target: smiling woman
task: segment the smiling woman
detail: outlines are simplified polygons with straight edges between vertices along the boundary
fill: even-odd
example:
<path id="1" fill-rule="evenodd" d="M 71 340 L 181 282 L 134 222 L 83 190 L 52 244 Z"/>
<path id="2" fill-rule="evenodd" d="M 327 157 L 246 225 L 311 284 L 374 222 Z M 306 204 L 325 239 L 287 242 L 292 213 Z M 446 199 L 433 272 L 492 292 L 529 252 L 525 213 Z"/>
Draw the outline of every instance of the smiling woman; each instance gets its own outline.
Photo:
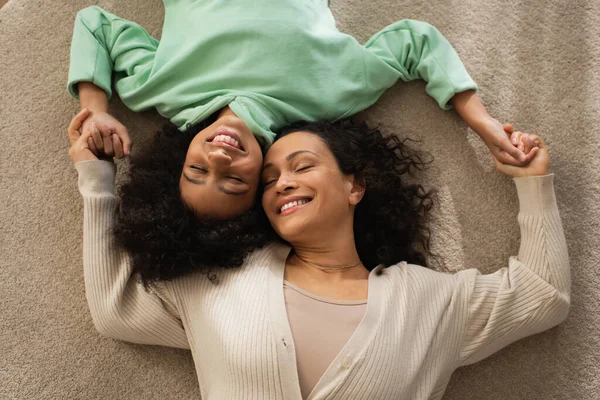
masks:
<path id="1" fill-rule="evenodd" d="M 79 173 L 79 188 L 84 200 L 84 273 L 88 303 L 96 329 L 107 337 L 139 343 L 191 349 L 203 399 L 238 399 L 241 393 L 255 394 L 251 398 L 304 400 L 370 398 L 440 400 L 455 368 L 479 361 L 518 339 L 553 327 L 565 319 L 570 305 L 570 277 L 566 245 L 548 168 L 548 151 L 541 138 L 515 132 L 532 160 L 526 168 L 496 164 L 498 170 L 515 178 L 520 205 L 521 247 L 505 268 L 484 276 L 476 269 L 466 269 L 452 275 L 426 268 L 428 232 L 425 223 L 432 197 L 420 184 L 407 183 L 406 174 L 425 166 L 423 159 L 396 136 L 384 136 L 377 130 L 352 121 L 299 123 L 283 130 L 265 156 L 263 206 L 270 222 L 283 239 L 259 248 L 271 238 L 257 201 L 250 212 L 227 222 L 203 220 L 181 198 L 180 184 L 184 158 L 191 140 L 199 137 L 190 165 L 216 175 L 216 180 L 233 175 L 209 159 L 214 152 L 226 166 L 248 149 L 243 134 L 232 125 L 220 128 L 218 120 L 182 134 L 168 129 L 160 133 L 145 157 L 133 157 L 129 182 L 122 187 L 118 219 L 119 198 L 114 195 L 115 164 L 95 158 L 86 145 L 89 134 L 77 132 L 83 117 L 79 114 L 71 125 L 71 156 Z M 240 148 L 213 141 L 225 130 L 238 135 Z M 108 232 L 115 224 L 120 246 L 116 246 Z M 203 175 L 191 178 L 204 181 L 206 187 L 210 178 Z M 216 272 L 206 280 L 207 269 Z"/>
<path id="2" fill-rule="evenodd" d="M 358 253 L 369 270 L 379 263 L 390 264 L 400 259 L 422 265 L 428 265 L 424 254 L 429 252 L 429 230 L 426 225 L 429 211 L 433 207 L 432 193 L 419 184 L 408 184 L 403 177 L 407 173 L 423 169 L 428 162 L 423 154 L 414 150 L 394 135 L 384 136 L 377 130 L 346 120 L 339 123 L 297 123 L 284 128 L 267 154 L 262 174 L 262 181 L 265 188 L 262 202 L 267 216 L 278 234 L 287 240 L 324 240 L 332 233 L 323 227 L 335 227 L 336 232 L 344 232 L 356 239 Z M 352 219 L 343 218 L 349 213 L 354 214 Z M 339 226 L 341 222 L 350 223 L 348 227 Z M 351 256 L 347 263 L 355 261 Z"/>

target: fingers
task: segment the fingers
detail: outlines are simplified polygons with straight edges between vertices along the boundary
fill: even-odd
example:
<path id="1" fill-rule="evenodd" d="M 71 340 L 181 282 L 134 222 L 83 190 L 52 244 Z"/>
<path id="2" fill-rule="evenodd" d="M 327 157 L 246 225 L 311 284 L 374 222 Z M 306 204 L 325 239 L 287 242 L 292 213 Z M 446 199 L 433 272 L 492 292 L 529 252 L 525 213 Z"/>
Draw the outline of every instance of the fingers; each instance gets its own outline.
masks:
<path id="1" fill-rule="evenodd" d="M 132 145 L 132 142 L 129 136 L 127 129 L 124 127 L 118 127 L 117 130 L 117 134 L 123 147 L 124 153 L 124 155 L 130 156 Z"/>
<path id="2" fill-rule="evenodd" d="M 114 134 L 112 135 L 111 135 L 114 152 L 115 157 L 119 158 L 123 158 L 125 156 L 124 151 L 124 146 L 121 141 L 118 135 Z"/>
<path id="3" fill-rule="evenodd" d="M 493 153 L 502 163 L 516 166 L 520 166 L 525 161 L 526 157 L 523 151 L 523 145 L 519 146 L 519 136 L 521 132 L 513 132 L 510 136 L 510 141 L 508 137 L 507 137 L 500 142 Z M 509 127 L 512 129 L 512 126 Z"/>
<path id="4" fill-rule="evenodd" d="M 84 108 L 73 118 L 68 128 L 68 134 L 70 141 L 71 145 L 74 145 L 76 141 L 80 138 L 81 134 L 80 130 L 82 125 L 85 120 L 89 115 L 89 110 Z"/>
<path id="5" fill-rule="evenodd" d="M 515 146 L 520 150 L 523 151 L 523 147 L 521 141 L 521 136 L 523 132 L 517 131 L 518 132 L 514 132 L 510 135 L 511 143 Z"/>
<path id="6" fill-rule="evenodd" d="M 539 151 L 541 149 L 538 147 L 533 147 L 529 153 L 528 152 L 527 157 L 526 164 L 528 164 L 534 158 Z"/>
<path id="7" fill-rule="evenodd" d="M 546 147 L 545 143 L 541 137 L 537 135 L 525 133 L 524 136 L 525 136 L 522 140 L 527 143 L 533 148 L 534 147 L 544 148 Z"/>
<path id="8" fill-rule="evenodd" d="M 100 154 L 94 143 L 93 137 L 89 136 L 87 140 L 89 149 L 94 155 L 99 156 Z M 91 132 L 89 132 L 90 134 L 91 135 Z"/>
<path id="9" fill-rule="evenodd" d="M 101 155 L 109 157 L 114 157 L 113 139 L 112 138 L 113 134 L 112 130 L 103 124 L 99 130 L 98 126 L 96 122 L 92 122 L 91 132 L 91 136 L 92 142 L 89 146 L 91 151 L 96 155 L 100 156 Z"/>
<path id="10" fill-rule="evenodd" d="M 504 123 L 503 128 L 508 134 L 512 134 L 515 131 L 513 126 L 511 125 L 513 124 L 505 124 Z"/>
<path id="11" fill-rule="evenodd" d="M 112 130 L 105 125 L 102 125 L 101 134 L 103 142 L 103 144 L 104 154 L 109 157 L 113 157 L 114 155 L 113 143 L 112 138 Z"/>
<path id="12" fill-rule="evenodd" d="M 98 130 L 97 126 L 92 126 L 87 137 L 87 142 L 89 150 L 98 157 L 114 157 L 121 158 L 125 156 L 124 146 L 120 138 L 109 128 L 105 125 L 102 125 L 101 130 Z M 94 139 L 95 136 L 100 136 L 102 147 L 98 148 Z"/>
<path id="13" fill-rule="evenodd" d="M 496 154 L 492 153 L 496 160 L 504 164 L 509 165 L 519 166 L 523 164 L 522 160 L 526 158 L 526 156 L 516 148 L 512 148 L 514 149 L 509 149 L 510 152 L 505 151 L 500 149 L 496 149 Z"/>
<path id="14" fill-rule="evenodd" d="M 83 150 L 89 149 L 88 142 L 91 138 L 91 134 L 89 131 L 85 131 L 87 132 L 82 133 L 76 141 L 72 143 L 72 145 L 69 151 L 69 154 L 74 154 L 82 151 Z"/>
<path id="15" fill-rule="evenodd" d="M 96 149 L 102 152 L 104 151 L 104 142 L 101 134 L 96 123 L 97 122 L 92 122 L 91 131 L 92 136 L 94 144 Z"/>

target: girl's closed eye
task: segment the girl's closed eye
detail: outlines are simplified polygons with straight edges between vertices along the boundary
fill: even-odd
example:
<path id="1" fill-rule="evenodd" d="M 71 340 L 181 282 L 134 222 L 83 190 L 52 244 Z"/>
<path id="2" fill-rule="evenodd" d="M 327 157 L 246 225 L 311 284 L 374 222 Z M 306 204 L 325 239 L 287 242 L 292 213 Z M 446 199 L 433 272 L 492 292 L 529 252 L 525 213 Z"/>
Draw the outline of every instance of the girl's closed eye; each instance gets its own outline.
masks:
<path id="1" fill-rule="evenodd" d="M 201 172 L 204 173 L 208 173 L 208 170 L 205 168 L 201 166 L 191 165 L 190 168 Z"/>
<path id="2" fill-rule="evenodd" d="M 235 181 L 235 182 L 244 183 L 244 182 L 241 178 L 233 176 L 227 176 L 228 179 Z"/>

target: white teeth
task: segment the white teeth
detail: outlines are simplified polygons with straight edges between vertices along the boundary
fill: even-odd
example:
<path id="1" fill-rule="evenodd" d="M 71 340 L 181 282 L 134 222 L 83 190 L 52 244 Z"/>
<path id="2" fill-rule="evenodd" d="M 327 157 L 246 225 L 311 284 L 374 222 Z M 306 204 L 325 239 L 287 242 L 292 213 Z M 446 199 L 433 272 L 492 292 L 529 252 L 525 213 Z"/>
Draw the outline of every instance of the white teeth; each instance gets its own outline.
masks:
<path id="1" fill-rule="evenodd" d="M 284 211 L 289 208 L 305 204 L 309 202 L 309 200 L 304 199 L 302 200 L 294 201 L 287 203 L 281 207 L 280 212 L 280 213 Z"/>
<path id="2" fill-rule="evenodd" d="M 217 135 L 213 140 L 213 142 L 222 142 L 233 145 L 234 146 L 238 148 L 240 148 L 239 142 L 235 139 L 229 136 L 225 135 Z"/>

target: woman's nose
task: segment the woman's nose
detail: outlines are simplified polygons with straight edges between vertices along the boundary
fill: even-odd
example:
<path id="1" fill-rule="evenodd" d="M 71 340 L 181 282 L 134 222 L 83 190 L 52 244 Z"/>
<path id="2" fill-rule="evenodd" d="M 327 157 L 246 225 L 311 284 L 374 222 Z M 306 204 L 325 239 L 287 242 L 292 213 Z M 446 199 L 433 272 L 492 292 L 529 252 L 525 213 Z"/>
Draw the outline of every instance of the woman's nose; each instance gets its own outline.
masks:
<path id="1" fill-rule="evenodd" d="M 208 158 L 209 162 L 213 168 L 220 170 L 224 169 L 230 166 L 232 159 L 225 151 L 221 149 L 217 149 L 208 153 Z"/>
<path id="2" fill-rule="evenodd" d="M 284 176 L 280 176 L 276 184 L 276 191 L 280 193 L 284 193 L 290 191 L 288 190 L 296 189 L 298 186 L 297 181 L 293 179 L 288 178 Z"/>

